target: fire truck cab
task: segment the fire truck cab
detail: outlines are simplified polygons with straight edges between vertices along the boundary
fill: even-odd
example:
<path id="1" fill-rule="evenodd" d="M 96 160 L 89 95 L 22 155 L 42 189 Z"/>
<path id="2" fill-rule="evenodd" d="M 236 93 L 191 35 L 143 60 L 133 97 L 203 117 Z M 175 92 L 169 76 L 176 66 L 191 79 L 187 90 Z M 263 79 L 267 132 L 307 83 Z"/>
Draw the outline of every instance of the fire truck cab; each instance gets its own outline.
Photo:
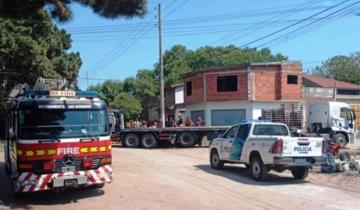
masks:
<path id="1" fill-rule="evenodd" d="M 7 174 L 11 176 L 14 193 L 32 192 L 52 189 L 56 191 L 72 188 L 91 186 L 101 187 L 112 181 L 111 152 L 111 143 L 109 133 L 109 126 L 106 103 L 98 98 L 95 92 L 60 90 L 41 90 L 34 88 L 34 90 L 19 90 L 16 95 L 9 99 L 9 106 L 8 110 L 5 151 L 5 166 Z M 46 81 L 42 79 L 39 83 Z"/>

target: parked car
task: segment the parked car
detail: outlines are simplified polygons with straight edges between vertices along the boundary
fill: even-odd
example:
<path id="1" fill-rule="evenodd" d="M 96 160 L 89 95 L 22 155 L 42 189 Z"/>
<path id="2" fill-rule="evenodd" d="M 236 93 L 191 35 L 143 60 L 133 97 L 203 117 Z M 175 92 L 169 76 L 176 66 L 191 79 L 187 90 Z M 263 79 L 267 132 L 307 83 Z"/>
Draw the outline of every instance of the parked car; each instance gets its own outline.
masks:
<path id="1" fill-rule="evenodd" d="M 287 126 L 281 123 L 255 121 L 235 125 L 230 128 L 220 137 L 213 140 L 209 148 L 210 156 L 210 163 L 212 168 L 217 169 L 222 169 L 225 163 L 236 163 L 245 164 L 250 169 L 252 176 L 255 180 L 265 180 L 270 170 L 274 170 L 278 172 L 283 172 L 288 168 L 296 179 L 304 179 L 308 176 L 309 168 L 316 164 L 321 164 L 324 159 L 324 141 L 323 137 L 292 137 Z"/>

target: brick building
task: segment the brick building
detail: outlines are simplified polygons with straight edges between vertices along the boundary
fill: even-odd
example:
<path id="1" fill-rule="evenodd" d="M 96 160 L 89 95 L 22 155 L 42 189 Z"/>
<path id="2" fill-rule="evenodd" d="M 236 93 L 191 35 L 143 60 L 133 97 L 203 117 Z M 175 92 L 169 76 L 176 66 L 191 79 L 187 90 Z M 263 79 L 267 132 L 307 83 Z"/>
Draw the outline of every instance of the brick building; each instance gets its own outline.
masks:
<path id="1" fill-rule="evenodd" d="M 189 73 L 184 76 L 184 103 L 186 107 L 186 116 L 191 117 L 194 121 L 199 116 L 203 118 L 207 126 L 228 125 L 234 124 L 246 119 L 256 119 L 261 116 L 262 109 L 275 109 L 280 107 L 285 104 L 297 104 L 301 101 L 302 93 L 302 66 L 300 62 L 293 62 L 285 61 L 282 62 L 252 63 L 221 68 L 212 68 Z"/>

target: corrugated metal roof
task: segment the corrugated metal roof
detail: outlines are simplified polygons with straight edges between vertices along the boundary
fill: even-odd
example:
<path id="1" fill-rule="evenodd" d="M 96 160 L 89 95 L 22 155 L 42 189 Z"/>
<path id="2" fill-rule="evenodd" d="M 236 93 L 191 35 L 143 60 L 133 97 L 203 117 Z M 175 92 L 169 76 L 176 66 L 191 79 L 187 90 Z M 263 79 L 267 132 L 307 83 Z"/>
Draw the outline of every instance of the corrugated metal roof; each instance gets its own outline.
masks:
<path id="1" fill-rule="evenodd" d="M 332 79 L 317 76 L 309 75 L 305 75 L 304 73 L 303 78 L 305 80 L 307 80 L 318 85 L 318 86 L 326 88 L 332 88 L 349 89 L 360 89 L 360 85 L 358 85 L 350 83 Z"/>

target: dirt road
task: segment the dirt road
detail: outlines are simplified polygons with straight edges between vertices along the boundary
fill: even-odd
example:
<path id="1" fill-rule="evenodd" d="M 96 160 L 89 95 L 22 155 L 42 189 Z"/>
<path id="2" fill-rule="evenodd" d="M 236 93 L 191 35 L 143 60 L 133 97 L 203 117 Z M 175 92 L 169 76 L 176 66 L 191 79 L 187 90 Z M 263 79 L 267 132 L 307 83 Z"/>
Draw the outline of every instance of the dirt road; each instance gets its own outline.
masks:
<path id="1" fill-rule="evenodd" d="M 157 149 L 153 150 L 113 148 L 113 165 L 115 173 L 114 182 L 101 189 L 85 189 L 69 191 L 64 193 L 56 194 L 50 192 L 30 194 L 15 199 L 11 195 L 9 180 L 3 173 L 3 164 L 1 164 L 0 187 L 0 209 L 14 208 L 19 209 L 49 209 L 53 210 L 74 209 L 195 209 L 308 209 L 359 209 L 358 202 L 360 195 L 359 188 L 352 189 L 344 187 L 338 190 L 337 183 L 328 183 L 326 187 L 322 185 L 327 178 L 314 173 L 305 181 L 296 181 L 288 173 L 271 175 L 267 182 L 256 182 L 251 179 L 246 169 L 240 166 L 227 166 L 221 172 L 209 168 L 207 148 L 179 149 Z M 358 186 L 360 178 L 356 177 Z"/>

